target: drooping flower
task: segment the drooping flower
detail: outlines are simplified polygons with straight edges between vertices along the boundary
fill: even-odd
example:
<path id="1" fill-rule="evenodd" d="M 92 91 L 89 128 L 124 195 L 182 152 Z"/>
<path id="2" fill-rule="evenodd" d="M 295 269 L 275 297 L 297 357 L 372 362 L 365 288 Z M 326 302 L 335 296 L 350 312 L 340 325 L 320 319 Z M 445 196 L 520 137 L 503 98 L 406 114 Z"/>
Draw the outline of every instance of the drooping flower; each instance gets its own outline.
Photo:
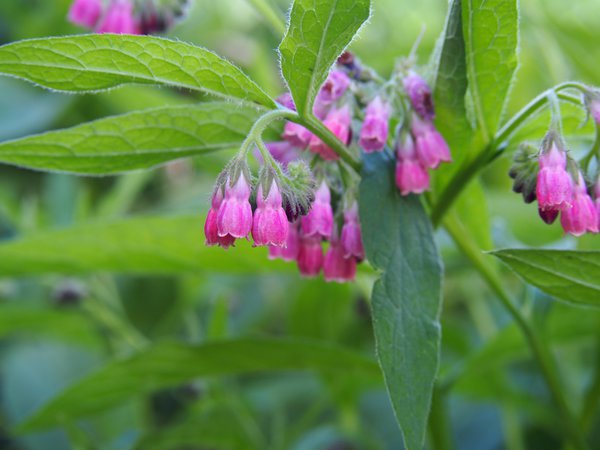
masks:
<path id="1" fill-rule="evenodd" d="M 347 74 L 340 70 L 332 70 L 326 80 L 320 89 L 317 97 L 317 101 L 324 104 L 331 104 L 340 99 L 350 86 L 351 81 Z"/>
<path id="2" fill-rule="evenodd" d="M 271 245 L 281 247 L 285 245 L 288 236 L 289 224 L 286 214 L 282 206 L 282 197 L 277 183 L 273 180 L 271 183 L 269 191 L 266 197 L 264 196 L 262 183 L 260 183 L 257 192 L 257 207 L 253 215 L 252 235 L 256 246 Z"/>
<path id="3" fill-rule="evenodd" d="M 223 194 L 221 189 L 219 188 L 214 193 L 212 198 L 211 207 L 208 212 L 204 226 L 205 238 L 205 245 L 210 246 L 218 245 L 226 249 L 234 244 L 235 238 L 230 235 L 223 236 L 219 236 L 217 223 L 218 211 L 223 200 Z"/>
<path id="4" fill-rule="evenodd" d="M 402 133 L 396 144 L 396 151 L 397 159 L 395 176 L 396 184 L 400 191 L 401 195 L 405 196 L 411 193 L 419 194 L 429 189 L 430 179 L 427 170 L 418 159 L 413 139 L 409 133 Z"/>
<path id="5" fill-rule="evenodd" d="M 324 121 L 324 125 L 343 143 L 346 145 L 350 142 L 351 134 L 350 128 L 352 117 L 350 107 L 345 105 L 338 109 L 332 109 Z M 313 135 L 310 140 L 309 145 L 311 152 L 319 154 L 324 160 L 336 160 L 340 158 L 334 151 L 319 138 Z"/>
<path id="6" fill-rule="evenodd" d="M 434 118 L 435 114 L 432 96 L 431 88 L 424 79 L 413 71 L 410 71 L 408 75 L 403 80 L 404 88 L 410 100 L 412 106 L 419 116 L 428 121 L 430 121 Z"/>
<path id="7" fill-rule="evenodd" d="M 289 224 L 288 235 L 284 246 L 279 246 L 269 245 L 269 259 L 281 259 L 285 261 L 296 261 L 298 257 L 300 245 L 299 222 L 298 221 Z"/>
<path id="8" fill-rule="evenodd" d="M 344 252 L 344 258 L 355 257 L 359 262 L 363 260 L 365 256 L 361 232 L 361 227 L 358 212 L 358 206 L 356 202 L 353 203 L 344 213 L 344 222 L 341 234 L 341 246 Z"/>
<path id="9" fill-rule="evenodd" d="M 134 15 L 134 3 L 130 0 L 111 0 L 107 10 L 97 26 L 96 32 L 101 33 L 132 34 L 140 34 L 140 29 L 138 24 Z"/>
<path id="10" fill-rule="evenodd" d="M 319 236 L 328 239 L 331 237 L 333 226 L 333 213 L 331 203 L 331 193 L 325 181 L 322 181 L 319 187 L 315 193 L 315 199 L 311 209 L 308 214 L 301 218 L 302 234 L 306 236 Z"/>
<path id="11" fill-rule="evenodd" d="M 389 126 L 390 106 L 377 96 L 367 107 L 364 121 L 360 133 L 359 144 L 364 151 L 368 153 L 384 150 L 387 141 L 389 130 Z"/>
<path id="12" fill-rule="evenodd" d="M 413 114 L 413 119 L 411 125 L 411 129 L 415 142 L 415 148 L 417 156 L 422 165 L 426 168 L 436 169 L 441 162 L 450 162 L 452 161 L 448 145 L 444 139 L 431 122 L 420 119 L 417 115 Z"/>
<path id="13" fill-rule="evenodd" d="M 68 17 L 69 21 L 77 25 L 89 28 L 94 28 L 96 25 L 102 13 L 103 5 L 101 0 L 74 0 L 69 10 Z"/>
<path id="14" fill-rule="evenodd" d="M 306 236 L 301 233 L 299 244 L 299 249 L 297 263 L 301 275 L 305 277 L 314 277 L 319 274 L 323 265 L 323 255 L 321 237 L 316 235 L 314 236 Z"/>
<path id="15" fill-rule="evenodd" d="M 573 190 L 573 182 L 566 169 L 567 165 L 567 155 L 557 144 L 555 139 L 551 136 L 545 139 L 542 151 L 539 157 L 539 171 L 536 186 L 536 195 L 538 202 L 539 208 L 543 210 L 562 210 L 570 207 Z"/>
<path id="16" fill-rule="evenodd" d="M 598 233 L 598 213 L 592 200 L 587 191 L 585 181 L 581 173 L 579 173 L 577 185 L 573 182 L 571 204 L 573 206 L 561 210 L 561 224 L 565 232 L 577 236 L 583 235 L 587 232 Z"/>
<path id="17" fill-rule="evenodd" d="M 253 221 L 252 208 L 249 201 L 251 189 L 244 173 L 240 173 L 239 177 L 234 182 L 233 187 L 229 178 L 225 187 L 225 197 L 220 206 L 218 212 L 217 221 L 218 235 L 222 237 L 229 235 L 235 238 L 243 238 L 247 237 L 251 230 Z"/>
<path id="18" fill-rule="evenodd" d="M 357 261 L 353 256 L 345 257 L 345 251 L 340 241 L 336 240 L 333 240 L 330 245 L 323 262 L 323 271 L 325 280 L 329 282 L 336 282 L 341 283 L 355 280 Z"/>

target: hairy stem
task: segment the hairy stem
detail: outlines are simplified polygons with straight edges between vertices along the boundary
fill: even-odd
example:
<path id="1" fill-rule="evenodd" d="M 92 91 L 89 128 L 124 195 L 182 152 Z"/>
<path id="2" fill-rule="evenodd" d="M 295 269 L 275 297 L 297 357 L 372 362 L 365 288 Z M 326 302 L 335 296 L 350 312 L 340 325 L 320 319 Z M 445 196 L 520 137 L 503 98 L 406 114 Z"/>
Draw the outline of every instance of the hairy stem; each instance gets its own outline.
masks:
<path id="1" fill-rule="evenodd" d="M 444 227 L 454 241 L 457 246 L 470 261 L 498 298 L 523 334 L 547 386 L 554 403 L 558 410 L 564 426 L 564 432 L 573 449 L 580 450 L 587 450 L 588 446 L 566 401 L 551 353 L 535 329 L 531 327 L 522 313 L 514 304 L 505 290 L 500 279 L 484 258 L 481 251 L 465 232 L 457 221 L 448 217 L 444 222 Z"/>
<path id="2" fill-rule="evenodd" d="M 254 7 L 264 18 L 269 24 L 277 33 L 281 34 L 285 33 L 285 24 L 281 16 L 272 6 L 268 0 L 248 0 Z"/>

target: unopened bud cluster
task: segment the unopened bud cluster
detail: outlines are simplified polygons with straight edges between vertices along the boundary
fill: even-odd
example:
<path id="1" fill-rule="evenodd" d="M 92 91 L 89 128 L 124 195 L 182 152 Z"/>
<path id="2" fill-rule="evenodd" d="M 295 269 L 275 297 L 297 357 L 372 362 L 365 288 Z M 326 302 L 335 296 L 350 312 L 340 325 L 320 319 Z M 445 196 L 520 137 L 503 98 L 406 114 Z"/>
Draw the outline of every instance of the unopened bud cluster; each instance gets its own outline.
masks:
<path id="1" fill-rule="evenodd" d="M 74 0 L 69 10 L 68 17 L 71 22 L 99 33 L 134 34 L 152 34 L 166 31 L 185 15 L 190 0 Z"/>

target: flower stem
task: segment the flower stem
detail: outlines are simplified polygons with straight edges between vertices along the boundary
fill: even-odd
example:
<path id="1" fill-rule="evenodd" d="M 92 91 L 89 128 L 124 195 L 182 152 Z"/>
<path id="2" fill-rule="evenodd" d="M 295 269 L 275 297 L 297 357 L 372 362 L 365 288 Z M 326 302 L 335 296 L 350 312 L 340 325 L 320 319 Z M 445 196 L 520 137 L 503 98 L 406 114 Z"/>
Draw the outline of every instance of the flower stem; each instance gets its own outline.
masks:
<path id="1" fill-rule="evenodd" d="M 286 29 L 285 24 L 281 16 L 272 6 L 268 0 L 248 0 L 254 7 L 264 18 L 276 32 L 280 34 L 284 34 Z"/>
<path id="2" fill-rule="evenodd" d="M 445 218 L 444 227 L 459 248 L 470 261 L 498 298 L 523 334 L 534 358 L 537 363 L 554 403 L 558 410 L 564 425 L 564 432 L 573 449 L 580 450 L 587 450 L 588 446 L 566 401 L 551 353 L 535 329 L 531 327 L 522 313 L 514 304 L 505 290 L 500 279 L 484 258 L 481 251 L 465 232 L 457 221 L 452 218 Z"/>

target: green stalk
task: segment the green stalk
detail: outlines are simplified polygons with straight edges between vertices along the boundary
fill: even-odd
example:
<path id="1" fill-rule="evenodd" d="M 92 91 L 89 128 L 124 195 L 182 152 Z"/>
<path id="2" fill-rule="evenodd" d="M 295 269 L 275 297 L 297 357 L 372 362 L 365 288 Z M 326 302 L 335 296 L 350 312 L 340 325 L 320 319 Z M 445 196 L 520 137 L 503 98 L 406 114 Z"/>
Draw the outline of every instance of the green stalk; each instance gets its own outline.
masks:
<path id="1" fill-rule="evenodd" d="M 286 31 L 286 27 L 284 22 L 282 19 L 281 14 L 274 10 L 272 6 L 268 0 L 248 0 L 254 7 L 264 18 L 276 32 L 283 35 Z"/>
<path id="2" fill-rule="evenodd" d="M 431 409 L 429 421 L 429 433 L 433 450 L 452 450 L 455 448 L 453 442 L 451 430 L 447 420 L 449 416 L 446 401 L 446 396 L 444 391 L 436 387 L 433 393 Z"/>
<path id="3" fill-rule="evenodd" d="M 584 430 L 589 430 L 593 422 L 595 416 L 600 406 L 600 339 L 597 342 L 597 353 L 593 379 L 585 394 L 585 400 L 580 420 Z"/>
<path id="4" fill-rule="evenodd" d="M 444 227 L 454 241 L 457 246 L 470 261 L 498 298 L 507 311 L 512 317 L 524 336 L 530 348 L 532 355 L 537 363 L 554 403 L 558 410 L 564 425 L 564 432 L 572 447 L 577 450 L 588 450 L 588 446 L 565 399 L 552 355 L 535 329 L 531 327 L 521 312 L 513 303 L 503 286 L 502 282 L 484 258 L 481 251 L 464 231 L 458 222 L 452 218 L 445 218 Z"/>

